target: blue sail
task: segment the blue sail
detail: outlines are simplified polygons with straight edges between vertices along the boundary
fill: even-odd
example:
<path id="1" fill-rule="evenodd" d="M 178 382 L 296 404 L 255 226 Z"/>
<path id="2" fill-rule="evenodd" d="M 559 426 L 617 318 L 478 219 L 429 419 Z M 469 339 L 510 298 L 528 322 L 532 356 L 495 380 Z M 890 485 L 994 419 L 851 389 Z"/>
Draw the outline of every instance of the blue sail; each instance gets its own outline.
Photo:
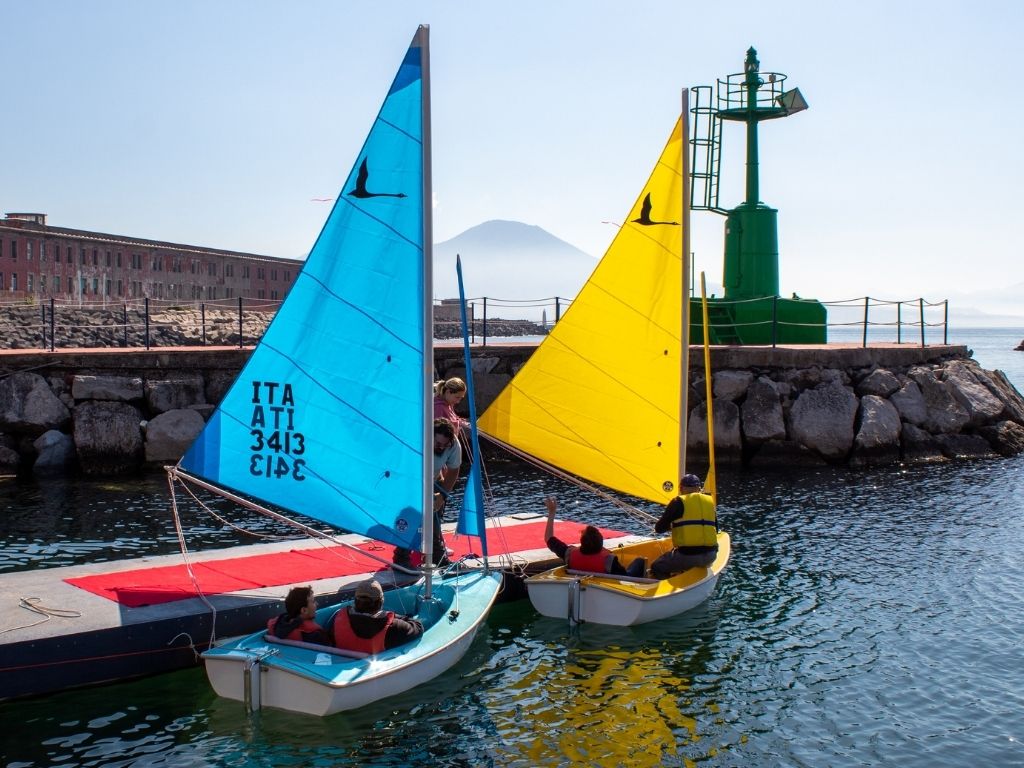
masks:
<path id="1" fill-rule="evenodd" d="M 461 321 L 463 334 L 463 346 L 467 388 L 466 397 L 468 404 L 472 456 L 474 457 L 466 482 L 466 486 L 457 524 L 457 533 L 480 537 L 483 557 L 487 556 L 487 548 L 485 524 L 485 513 L 482 480 L 482 461 L 480 453 L 474 390 L 466 311 L 466 305 L 462 272 L 461 259 L 457 256 L 456 264 L 459 292 Z"/>
<path id="2" fill-rule="evenodd" d="M 420 30 L 414 40 L 322 231 L 284 302 L 241 373 L 178 466 L 219 485 L 337 527 L 411 549 L 420 549 L 424 480 L 425 413 L 428 406 L 423 366 L 433 363 L 424 347 L 425 290 L 424 238 L 423 53 Z"/>

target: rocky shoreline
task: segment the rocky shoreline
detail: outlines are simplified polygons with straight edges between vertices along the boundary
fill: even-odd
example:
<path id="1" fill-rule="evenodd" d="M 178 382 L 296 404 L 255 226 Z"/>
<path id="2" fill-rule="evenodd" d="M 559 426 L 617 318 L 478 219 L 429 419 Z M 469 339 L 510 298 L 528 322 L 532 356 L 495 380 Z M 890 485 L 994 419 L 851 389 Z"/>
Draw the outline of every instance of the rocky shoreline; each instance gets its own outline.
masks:
<path id="1" fill-rule="evenodd" d="M 856 350 L 856 357 L 831 349 L 799 351 L 799 360 L 762 349 L 722 350 L 713 377 L 716 456 L 720 461 L 757 467 L 832 465 L 865 466 L 920 463 L 1014 455 L 1024 450 L 1024 399 L 1000 371 L 985 371 L 961 348 L 949 347 L 913 357 Z M 91 358 L 68 363 L 75 355 L 23 361 L 0 379 L 0 475 L 63 474 L 117 475 L 176 461 L 199 432 L 243 364 L 244 349 L 227 356 L 224 350 L 196 351 L 194 360 L 182 360 L 183 353 L 135 351 L 115 354 L 121 358 L 115 370 L 97 370 Z M 531 348 L 511 345 L 506 349 L 479 346 L 472 351 L 478 411 L 484 409 L 529 356 Z M 701 369 L 693 369 L 687 442 L 694 467 L 705 457 L 707 408 Z M 182 338 L 195 339 L 197 312 L 165 310 L 160 315 Z M 232 320 L 212 324 L 207 331 L 207 343 L 237 344 L 237 312 Z M 439 349 L 435 359 L 439 376 L 466 375 L 459 355 Z M 33 329 L 9 327 L 8 340 L 20 340 Z M 252 333 L 262 333 L 268 319 L 253 318 Z M 143 364 L 145 356 L 161 359 Z"/>

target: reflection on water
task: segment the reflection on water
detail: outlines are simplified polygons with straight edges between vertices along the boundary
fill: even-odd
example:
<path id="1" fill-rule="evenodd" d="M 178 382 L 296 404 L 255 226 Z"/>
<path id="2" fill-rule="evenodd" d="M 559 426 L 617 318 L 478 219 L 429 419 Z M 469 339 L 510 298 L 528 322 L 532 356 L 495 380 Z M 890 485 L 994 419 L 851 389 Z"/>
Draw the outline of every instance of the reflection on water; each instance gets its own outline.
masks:
<path id="1" fill-rule="evenodd" d="M 709 757 L 728 747 L 708 666 L 714 655 L 714 606 L 689 617 L 671 621 L 659 630 L 585 627 L 570 631 L 562 622 L 539 618 L 512 631 L 498 632 L 491 666 L 495 680 L 484 700 L 497 744 L 494 758 L 501 765 L 549 765 L 553 755 L 563 755 L 561 764 L 607 766 L 657 766 L 676 763 L 682 755 L 691 760 Z M 492 624 L 503 618 L 500 610 Z"/>

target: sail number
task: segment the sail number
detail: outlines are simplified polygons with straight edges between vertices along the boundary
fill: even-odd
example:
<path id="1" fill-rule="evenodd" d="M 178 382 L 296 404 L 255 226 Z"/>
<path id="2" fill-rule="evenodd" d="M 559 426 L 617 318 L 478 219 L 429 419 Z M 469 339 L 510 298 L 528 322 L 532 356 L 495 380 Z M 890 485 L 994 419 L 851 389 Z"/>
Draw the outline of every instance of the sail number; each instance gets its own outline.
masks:
<path id="1" fill-rule="evenodd" d="M 306 450 L 305 435 L 295 429 L 295 401 L 290 384 L 268 381 L 252 381 L 252 399 L 253 409 L 250 434 L 253 440 L 249 447 L 249 471 L 252 476 L 277 479 L 288 477 L 297 481 L 306 480 L 303 470 L 306 463 L 302 456 Z"/>

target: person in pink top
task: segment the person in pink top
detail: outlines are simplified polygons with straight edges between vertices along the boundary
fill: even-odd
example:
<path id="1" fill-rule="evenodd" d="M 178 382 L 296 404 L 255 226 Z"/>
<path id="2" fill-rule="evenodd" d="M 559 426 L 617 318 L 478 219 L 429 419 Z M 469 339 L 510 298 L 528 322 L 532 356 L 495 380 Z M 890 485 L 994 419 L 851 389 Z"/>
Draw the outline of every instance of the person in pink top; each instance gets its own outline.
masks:
<path id="1" fill-rule="evenodd" d="M 454 409 L 466 397 L 467 387 L 465 381 L 457 377 L 453 377 L 446 380 L 438 381 L 434 387 L 434 418 L 443 418 L 448 420 L 453 426 L 458 435 L 466 426 L 466 421 L 458 416 Z"/>

